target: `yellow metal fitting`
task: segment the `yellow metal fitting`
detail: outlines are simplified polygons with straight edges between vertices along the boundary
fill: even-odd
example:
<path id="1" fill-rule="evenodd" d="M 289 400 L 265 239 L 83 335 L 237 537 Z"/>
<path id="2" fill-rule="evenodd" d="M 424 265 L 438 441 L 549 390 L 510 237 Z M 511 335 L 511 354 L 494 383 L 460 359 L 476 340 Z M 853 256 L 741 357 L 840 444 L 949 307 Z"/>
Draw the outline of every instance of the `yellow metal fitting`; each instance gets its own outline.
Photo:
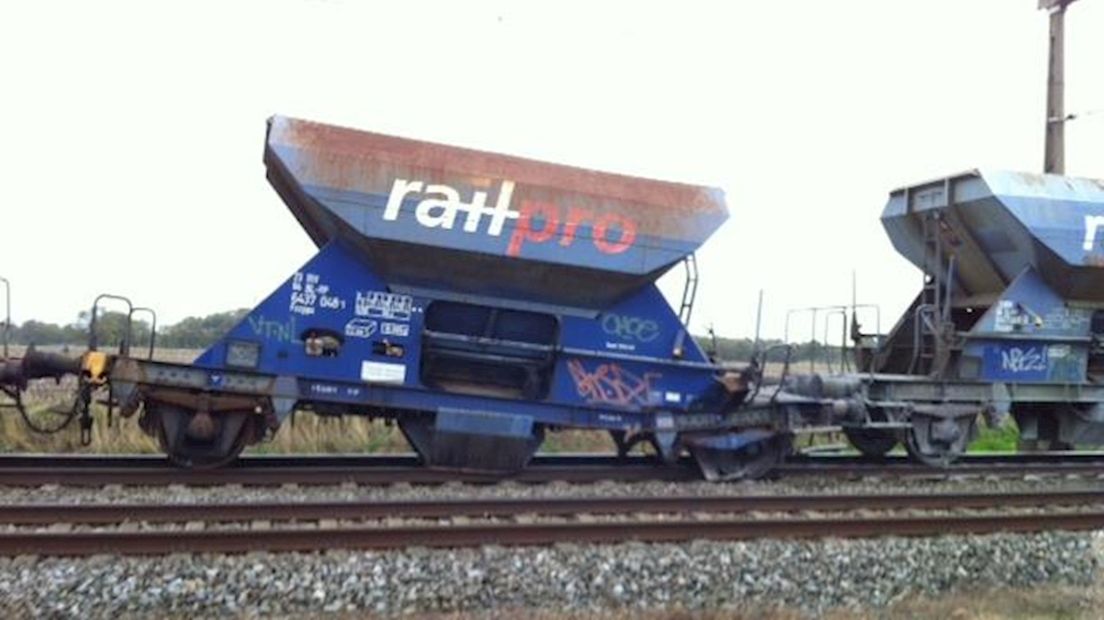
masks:
<path id="1" fill-rule="evenodd" d="M 82 358 L 82 370 L 90 383 L 101 384 L 106 381 L 109 361 L 108 355 L 99 351 L 89 351 L 84 354 Z"/>

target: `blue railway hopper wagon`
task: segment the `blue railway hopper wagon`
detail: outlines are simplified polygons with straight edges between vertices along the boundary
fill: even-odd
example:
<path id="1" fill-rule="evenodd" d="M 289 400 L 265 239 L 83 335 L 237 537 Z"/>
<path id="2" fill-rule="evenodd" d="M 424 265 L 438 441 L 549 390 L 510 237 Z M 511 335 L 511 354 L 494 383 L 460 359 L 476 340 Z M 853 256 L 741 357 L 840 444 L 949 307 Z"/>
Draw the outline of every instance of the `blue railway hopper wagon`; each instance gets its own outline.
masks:
<path id="1" fill-rule="evenodd" d="M 218 466 L 276 430 L 295 409 L 326 415 L 362 415 L 394 420 L 428 467 L 509 473 L 525 466 L 548 432 L 574 427 L 610 433 L 622 453 L 645 441 L 667 462 L 691 452 L 710 478 L 728 477 L 766 470 L 785 453 L 790 425 L 803 415 L 829 415 L 833 400 L 789 395 L 780 386 L 761 391 L 755 365 L 729 372 L 706 357 L 654 282 L 690 256 L 728 217 L 721 190 L 617 175 L 278 117 L 268 122 L 264 158 L 268 179 L 319 250 L 192 364 L 161 363 L 135 356 L 92 353 L 81 372 L 86 384 L 111 387 L 109 400 L 126 415 L 141 411 L 141 427 L 157 438 L 173 461 L 186 466 Z M 0 373 L 16 379 L 69 371 L 31 355 Z M 804 405 L 789 416 L 775 414 L 795 398 Z"/>
<path id="2" fill-rule="evenodd" d="M 851 429 L 852 441 L 865 453 L 883 453 L 902 437 L 913 452 L 926 459 L 944 460 L 961 452 L 977 424 L 974 403 L 981 403 L 997 418 L 1009 412 L 1018 424 L 1022 439 L 1033 447 L 1056 449 L 1104 443 L 1104 189 L 1104 182 L 1059 176 L 989 171 L 974 171 L 893 191 L 881 219 L 896 250 L 924 272 L 921 291 L 887 336 L 867 336 L 853 329 L 859 368 L 875 376 L 901 378 L 881 382 L 884 400 L 903 404 L 872 411 L 875 420 L 885 425 Z M 943 406 L 917 408 L 925 390 L 938 397 Z M 890 427 L 907 420 L 905 436 Z"/>

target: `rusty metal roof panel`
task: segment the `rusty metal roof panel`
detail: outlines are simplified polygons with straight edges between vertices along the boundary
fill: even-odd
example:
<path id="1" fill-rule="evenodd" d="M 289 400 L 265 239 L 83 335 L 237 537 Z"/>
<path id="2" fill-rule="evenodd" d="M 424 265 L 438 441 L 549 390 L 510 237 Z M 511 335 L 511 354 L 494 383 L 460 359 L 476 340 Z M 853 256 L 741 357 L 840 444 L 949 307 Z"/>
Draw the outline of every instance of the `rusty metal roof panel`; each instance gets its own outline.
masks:
<path id="1" fill-rule="evenodd" d="M 424 286 L 454 285 L 496 295 L 543 295 L 551 301 L 601 306 L 610 296 L 651 281 L 696 249 L 728 218 L 723 193 L 720 189 L 638 178 L 372 133 L 284 117 L 270 118 L 264 159 L 269 179 L 316 244 L 322 245 L 339 236 L 361 247 L 373 262 L 395 278 Z M 555 279 L 569 275 L 594 288 L 613 286 L 609 293 L 594 290 L 575 292 L 556 290 Z M 440 263 L 459 260 L 479 266 L 479 273 L 464 273 L 464 267 Z"/>

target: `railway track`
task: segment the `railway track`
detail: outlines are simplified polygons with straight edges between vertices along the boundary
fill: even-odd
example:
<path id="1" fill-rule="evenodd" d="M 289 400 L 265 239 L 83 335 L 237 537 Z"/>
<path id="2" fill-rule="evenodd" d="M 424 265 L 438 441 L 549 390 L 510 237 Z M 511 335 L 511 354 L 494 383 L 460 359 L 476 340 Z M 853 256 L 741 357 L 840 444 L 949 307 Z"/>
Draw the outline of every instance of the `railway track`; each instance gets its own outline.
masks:
<path id="1" fill-rule="evenodd" d="M 724 540 L 766 537 L 839 537 L 1040 531 L 1050 529 L 1079 530 L 1104 528 L 1104 490 L 1052 492 L 965 494 L 896 494 L 693 497 L 568 498 L 451 500 L 445 501 L 186 504 L 11 505 L 0 507 L 0 522 L 8 526 L 0 536 L 0 555 L 158 554 L 184 552 L 308 551 L 337 548 L 388 549 L 413 546 L 444 547 L 569 543 L 670 542 L 700 539 Z M 187 524 L 181 528 L 164 527 L 166 523 Z M 918 515 L 915 511 L 945 511 Z M 49 526 L 45 531 L 27 526 Z"/>
<path id="2" fill-rule="evenodd" d="M 673 466 L 663 466 L 648 458 L 633 458 L 622 460 L 606 455 L 579 455 L 538 457 L 525 470 L 509 476 L 430 469 L 421 465 L 416 457 L 404 455 L 329 455 L 325 456 L 261 456 L 242 458 L 231 466 L 206 470 L 185 470 L 172 466 L 162 457 L 151 456 L 87 457 L 14 457 L 10 460 L 0 457 L 0 486 L 36 486 L 48 484 L 75 486 L 125 485 L 158 486 L 177 484 L 192 486 L 210 486 L 236 484 L 255 486 L 360 484 L 383 485 L 400 483 L 421 484 L 442 484 L 452 482 L 491 484 L 505 480 L 529 483 L 556 481 L 587 483 L 605 480 L 626 482 L 635 481 L 679 481 L 700 479 L 700 474 L 690 461 Z"/>
<path id="3" fill-rule="evenodd" d="M 357 484 L 380 485 L 397 483 L 440 484 L 454 481 L 489 484 L 505 480 L 527 483 L 558 481 L 585 483 L 601 481 L 679 481 L 700 480 L 700 473 L 689 459 L 672 466 L 662 466 L 649 457 L 635 456 L 623 459 L 603 454 L 540 455 L 523 471 L 506 477 L 476 473 L 426 469 L 411 455 L 334 455 L 248 456 L 231 466 L 213 470 L 182 470 L 174 467 L 162 457 L 147 455 L 92 456 L 78 455 L 0 455 L 0 486 L 37 486 L 50 484 L 72 486 L 136 485 L 159 486 L 174 484 L 205 486 L 236 484 L 256 486 Z M 791 458 L 773 473 L 780 477 L 815 476 L 846 478 L 870 476 L 907 477 L 1063 475 L 1104 476 L 1104 452 L 1013 455 L 971 455 L 949 468 L 937 469 L 896 456 L 874 461 L 849 456 L 799 455 Z"/>

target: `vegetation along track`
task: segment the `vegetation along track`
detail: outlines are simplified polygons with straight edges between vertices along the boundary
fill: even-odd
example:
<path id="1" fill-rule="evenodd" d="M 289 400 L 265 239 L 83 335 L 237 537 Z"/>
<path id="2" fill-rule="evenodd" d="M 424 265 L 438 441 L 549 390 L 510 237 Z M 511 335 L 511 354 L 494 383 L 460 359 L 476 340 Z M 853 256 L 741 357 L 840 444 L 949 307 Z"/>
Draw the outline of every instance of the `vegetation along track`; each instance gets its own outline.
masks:
<path id="1" fill-rule="evenodd" d="M 668 542 L 701 539 L 736 539 L 766 537 L 925 535 L 1057 529 L 1076 530 L 1104 528 L 1104 490 L 1017 493 L 812 495 L 788 496 L 486 499 L 445 501 L 192 504 L 41 504 L 0 506 L 0 522 L 7 526 L 0 536 L 0 554 L 79 555 L 102 553 L 153 554 L 184 552 L 305 551 L 335 548 L 387 549 L 413 546 L 444 547 L 567 543 Z"/>
<path id="2" fill-rule="evenodd" d="M 391 483 L 438 484 L 448 482 L 493 483 L 504 479 L 528 483 L 559 481 L 582 483 L 602 481 L 669 481 L 700 480 L 700 474 L 689 459 L 673 466 L 659 465 L 652 457 L 636 456 L 621 459 L 603 454 L 538 455 L 527 469 L 508 477 L 430 469 L 420 466 L 416 458 L 409 455 L 340 455 L 248 456 L 225 468 L 206 470 L 184 470 L 171 466 L 163 457 L 124 455 L 0 455 L 0 486 L 35 486 L 49 484 L 74 486 L 133 485 L 155 486 L 173 484 L 200 486 L 231 484 L 266 486 L 289 484 L 324 485 L 347 483 L 382 485 Z M 1104 475 L 1104 452 L 1076 453 L 1008 454 L 972 455 L 947 468 L 936 468 L 912 462 L 904 457 L 891 457 L 874 461 L 849 456 L 801 455 L 792 458 L 772 472 L 777 477 L 815 476 L 836 477 L 888 476 L 893 477 L 939 477 L 953 475 L 1021 476 L 1028 475 Z"/>

